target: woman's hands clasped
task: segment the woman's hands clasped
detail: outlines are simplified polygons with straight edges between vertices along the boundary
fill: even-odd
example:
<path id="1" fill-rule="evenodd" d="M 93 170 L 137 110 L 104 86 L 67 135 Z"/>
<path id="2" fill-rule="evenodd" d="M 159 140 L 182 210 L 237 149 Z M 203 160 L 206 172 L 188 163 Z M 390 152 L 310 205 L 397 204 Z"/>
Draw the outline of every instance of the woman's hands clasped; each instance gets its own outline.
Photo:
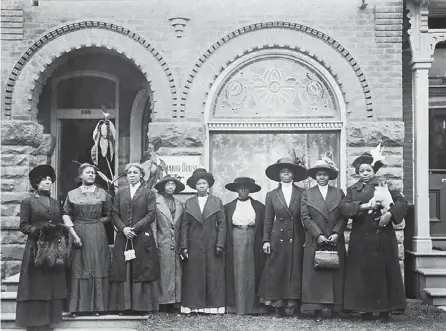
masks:
<path id="1" fill-rule="evenodd" d="M 269 255 L 271 252 L 271 246 L 269 242 L 265 242 L 263 245 L 263 249 L 264 253 Z"/>
<path id="2" fill-rule="evenodd" d="M 123 229 L 123 233 L 126 237 L 128 239 L 132 239 L 136 237 L 136 233 L 135 233 L 133 228 L 129 227 L 124 227 Z"/>

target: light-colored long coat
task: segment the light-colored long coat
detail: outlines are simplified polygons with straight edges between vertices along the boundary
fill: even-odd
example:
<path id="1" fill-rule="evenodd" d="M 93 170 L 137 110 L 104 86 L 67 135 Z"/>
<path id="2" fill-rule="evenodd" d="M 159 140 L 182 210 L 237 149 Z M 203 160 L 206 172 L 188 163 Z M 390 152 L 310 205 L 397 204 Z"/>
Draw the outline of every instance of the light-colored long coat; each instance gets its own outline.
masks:
<path id="1" fill-rule="evenodd" d="M 188 248 L 189 256 L 188 260 L 183 261 L 182 290 L 182 306 L 190 308 L 216 308 L 225 306 L 225 255 L 216 256 L 216 247 L 225 247 L 227 225 L 225 216 L 224 207 L 221 200 L 217 197 L 209 195 L 202 213 L 200 209 L 197 196 L 188 199 L 185 203 L 181 225 L 181 230 L 180 249 Z"/>
<path id="2" fill-rule="evenodd" d="M 154 231 L 160 259 L 161 276 L 158 283 L 160 290 L 160 304 L 168 304 L 181 302 L 181 265 L 178 252 L 179 250 L 180 226 L 183 210 L 183 205 L 179 200 L 175 199 L 175 215 L 173 217 L 163 195 L 157 193 L 156 198 L 156 216 L 155 231 Z"/>

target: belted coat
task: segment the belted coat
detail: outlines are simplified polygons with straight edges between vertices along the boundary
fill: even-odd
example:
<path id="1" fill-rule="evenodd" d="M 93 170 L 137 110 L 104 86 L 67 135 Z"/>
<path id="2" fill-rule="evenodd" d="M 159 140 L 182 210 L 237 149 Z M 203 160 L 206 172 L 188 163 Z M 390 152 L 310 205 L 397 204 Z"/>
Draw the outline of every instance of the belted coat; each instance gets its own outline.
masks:
<path id="1" fill-rule="evenodd" d="M 288 207 L 281 188 L 280 187 L 267 193 L 265 203 L 265 216 L 263 242 L 270 242 L 271 246 L 271 254 L 267 256 L 262 276 L 259 292 L 259 296 L 265 301 L 273 301 L 287 299 L 301 299 L 302 272 L 303 246 L 304 244 L 304 230 L 301 221 L 301 201 L 303 189 L 293 185 L 292 193 L 289 206 Z"/>
<path id="2" fill-rule="evenodd" d="M 353 220 L 345 272 L 344 308 L 348 310 L 367 312 L 383 312 L 404 309 L 406 305 L 405 291 L 402 279 L 398 256 L 398 247 L 395 232 L 392 225 L 401 223 L 407 212 L 407 200 L 397 191 L 390 191 L 394 204 L 389 210 L 392 215 L 391 222 L 385 227 L 379 227 L 379 219 L 381 214 L 379 210 L 369 214 L 367 210 L 359 210 L 360 204 L 367 203 L 374 195 L 375 188 L 379 183 L 376 178 L 366 184 L 360 180 L 347 189 L 347 194 L 341 205 L 341 212 Z"/>
<path id="3" fill-rule="evenodd" d="M 326 198 L 324 199 L 317 185 L 303 193 L 302 200 L 302 210 L 301 212 L 302 222 L 306 231 L 305 239 L 303 265 L 302 298 L 302 303 L 311 304 L 328 304 L 341 305 L 343 301 L 343 290 L 345 258 L 345 249 L 344 230 L 347 224 L 348 218 L 341 214 L 340 205 L 345 195 L 341 189 L 328 185 Z M 314 267 L 314 258 L 315 252 L 318 248 L 317 239 L 319 235 L 323 235 L 327 238 L 331 235 L 336 233 L 340 236 L 336 248 L 340 261 L 340 268 L 332 270 L 316 270 Z"/>
<path id="4" fill-rule="evenodd" d="M 182 261 L 183 268 L 182 281 L 182 306 L 190 308 L 216 308 L 225 306 L 225 258 L 224 253 L 220 256 L 216 257 L 216 247 L 225 248 L 226 232 L 227 228 L 224 208 L 221 200 L 217 197 L 208 194 L 207 200 L 202 213 L 200 209 L 197 196 L 190 198 L 185 202 L 182 220 L 180 230 L 180 249 L 188 249 L 189 256 L 187 260 Z"/>
<path id="5" fill-rule="evenodd" d="M 56 200 L 50 197 L 45 197 L 35 192 L 22 201 L 20 211 L 20 223 L 19 227 L 21 232 L 28 236 L 25 246 L 21 267 L 17 296 L 17 301 L 22 301 L 37 300 L 46 301 L 54 299 L 63 299 L 67 297 L 67 290 L 65 268 L 56 268 L 52 269 L 43 267 L 38 269 L 34 265 L 34 250 L 37 239 L 32 234 L 34 230 L 49 225 L 63 224 L 60 206 Z"/>
<path id="6" fill-rule="evenodd" d="M 132 272 L 132 282 L 150 282 L 158 279 L 160 275 L 159 259 L 155 241 L 151 226 L 155 220 L 156 215 L 156 202 L 155 193 L 143 182 L 137 190 L 132 199 L 130 193 L 130 187 L 126 185 L 120 188 L 114 199 L 114 205 L 112 215 L 112 221 L 119 231 L 116 235 L 115 242 L 112 252 L 112 262 L 109 280 L 113 282 L 124 282 L 126 279 L 126 270 L 124 252 L 126 247 L 127 239 L 123 232 L 124 227 L 133 227 L 137 235 L 133 240 L 136 258 L 131 261 L 133 265 Z M 126 248 L 130 250 L 130 240 Z"/>

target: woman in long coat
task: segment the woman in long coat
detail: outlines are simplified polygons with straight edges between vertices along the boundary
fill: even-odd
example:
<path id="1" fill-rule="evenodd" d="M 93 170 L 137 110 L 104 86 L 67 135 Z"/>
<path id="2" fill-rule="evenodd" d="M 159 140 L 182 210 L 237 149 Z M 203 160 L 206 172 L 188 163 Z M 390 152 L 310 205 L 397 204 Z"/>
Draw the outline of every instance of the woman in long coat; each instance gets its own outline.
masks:
<path id="1" fill-rule="evenodd" d="M 265 261 L 265 255 L 262 248 L 264 217 L 265 206 L 260 202 L 250 197 L 249 194 L 257 192 L 261 190 L 260 186 L 256 184 L 254 179 L 247 177 L 235 178 L 234 182 L 225 185 L 226 189 L 238 193 L 238 198 L 225 205 L 226 222 L 228 227 L 226 241 L 226 304 L 229 312 L 233 311 L 239 314 L 251 314 L 260 311 L 259 300 L 257 295 L 261 277 Z"/>
<path id="2" fill-rule="evenodd" d="M 25 247 L 21 267 L 17 296 L 16 325 L 20 327 L 26 327 L 28 331 L 47 330 L 52 330 L 51 324 L 58 323 L 62 320 L 63 301 L 67 296 L 65 273 L 64 268 L 38 268 L 34 266 L 34 247 L 42 229 L 53 225 L 59 227 L 62 223 L 62 217 L 59 203 L 49 196 L 51 185 L 56 179 L 54 169 L 49 165 L 40 165 L 32 169 L 29 175 L 31 185 L 36 191 L 22 201 L 20 211 L 20 231 L 28 236 Z"/>
<path id="3" fill-rule="evenodd" d="M 159 260 L 151 224 L 155 221 L 156 213 L 156 201 L 155 194 L 142 179 L 144 175 L 144 171 L 138 163 L 132 163 L 125 166 L 128 181 L 128 185 L 122 185 L 115 197 L 112 218 L 114 224 L 118 231 L 115 240 L 115 244 L 112 251 L 113 257 L 110 278 L 110 298 L 109 311 L 118 311 L 122 314 L 144 314 L 150 311 L 158 311 L 158 300 L 159 292 L 156 280 L 159 278 Z M 135 258 L 126 260 L 124 251 L 135 250 Z"/>
<path id="4" fill-rule="evenodd" d="M 155 234 L 160 260 L 161 277 L 158 282 L 160 291 L 159 298 L 160 305 L 165 305 L 166 311 L 173 311 L 181 301 L 181 266 L 179 254 L 179 243 L 181 218 L 183 213 L 183 205 L 178 199 L 174 198 L 173 194 L 177 194 L 185 189 L 184 184 L 177 178 L 167 174 L 163 179 L 158 182 L 154 187 L 159 191 L 156 195 L 156 224 L 154 224 Z"/>
<path id="5" fill-rule="evenodd" d="M 375 174 L 382 165 L 381 161 L 377 161 L 370 153 L 366 152 L 357 158 L 353 163 L 360 180 L 347 189 L 347 194 L 341 206 L 342 213 L 353 219 L 346 268 L 344 306 L 345 310 L 364 312 L 363 318 L 367 319 L 372 317 L 372 313 L 379 312 L 381 319 L 385 320 L 389 319 L 389 312 L 395 310 L 404 310 L 406 305 L 405 292 L 398 257 L 398 247 L 394 229 L 392 225 L 401 223 L 407 211 L 407 200 L 397 191 L 390 191 L 394 203 L 389 210 L 382 215 L 380 202 L 373 200 L 375 189 L 380 183 Z"/>
<path id="6" fill-rule="evenodd" d="M 344 230 L 348 219 L 341 214 L 340 205 L 345 195 L 341 189 L 328 185 L 329 181 L 337 178 L 339 171 L 331 159 L 325 157 L 316 162 L 315 166 L 308 170 L 308 175 L 316 180 L 317 184 L 303 193 L 301 209 L 302 222 L 306 231 L 303 264 L 302 297 L 302 310 L 315 310 L 315 321 L 323 321 L 322 309 L 327 308 L 335 312 L 342 311 L 345 253 Z M 315 250 L 334 249 L 338 252 L 340 263 L 339 269 L 325 270 L 315 270 L 314 265 Z"/>
<path id="7" fill-rule="evenodd" d="M 71 274 L 68 307 L 74 318 L 78 312 L 85 313 L 94 312 L 98 314 L 107 310 L 108 306 L 108 279 L 110 268 L 110 255 L 106 231 L 104 224 L 109 221 L 112 207 L 111 199 L 107 192 L 95 185 L 96 175 L 96 167 L 85 162 L 79 168 L 78 172 L 83 185 L 69 192 L 65 202 L 63 219 L 65 224 L 69 229 L 77 249 L 73 250 L 73 257 L 71 265 Z"/>
<path id="8" fill-rule="evenodd" d="M 180 253 L 183 260 L 182 289 L 182 304 L 181 309 L 182 313 L 202 313 L 221 314 L 225 313 L 225 260 L 224 251 L 227 228 L 223 204 L 219 197 L 208 194 L 208 190 L 214 183 L 214 177 L 204 169 L 198 167 L 187 181 L 188 185 L 197 191 L 197 196 L 188 199 L 185 203 L 182 222 L 180 229 Z"/>
<path id="9" fill-rule="evenodd" d="M 267 193 L 265 207 L 265 219 L 263 241 L 263 249 L 267 256 L 260 286 L 259 295 L 262 302 L 275 308 L 276 317 L 284 316 L 286 310 L 294 310 L 295 315 L 300 316 L 303 247 L 304 241 L 304 231 L 301 221 L 301 198 L 304 190 L 292 184 L 307 178 L 306 169 L 300 161 L 290 158 L 283 158 L 267 168 L 265 172 L 268 178 L 281 183 L 279 187 Z"/>

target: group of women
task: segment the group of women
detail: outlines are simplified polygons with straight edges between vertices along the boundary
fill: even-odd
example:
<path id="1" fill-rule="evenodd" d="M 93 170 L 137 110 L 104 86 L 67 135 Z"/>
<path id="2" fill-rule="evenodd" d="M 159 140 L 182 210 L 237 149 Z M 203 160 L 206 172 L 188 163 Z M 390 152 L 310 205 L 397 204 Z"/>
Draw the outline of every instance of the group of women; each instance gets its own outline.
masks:
<path id="1" fill-rule="evenodd" d="M 406 214 L 407 202 L 399 192 L 391 191 L 393 205 L 384 211 L 379 200 L 373 199 L 378 180 L 375 174 L 383 164 L 365 152 L 352 163 L 360 180 L 347 189 L 347 195 L 340 189 L 328 184 L 338 176 L 338 170 L 330 158 L 324 157 L 308 170 L 299 159 L 283 158 L 268 167 L 265 172 L 268 178 L 279 183 L 277 188 L 267 193 L 264 205 L 249 195 L 262 189 L 252 178 L 240 177 L 224 186 L 239 197 L 225 205 L 208 191 L 215 181 L 213 175 L 204 169 L 196 169 L 186 183 L 198 193 L 183 204 L 173 196 L 186 188 L 176 177 L 168 175 L 155 185 L 156 194 L 143 182 L 144 170 L 139 164 L 130 164 L 125 167 L 128 184 L 120 186 L 112 201 L 108 193 L 95 185 L 96 168 L 89 164 L 81 165 L 78 172 L 83 185 L 69 193 L 63 209 L 49 195 L 50 186 L 55 180 L 54 170 L 48 165 L 37 166 L 29 174 L 34 193 L 22 202 L 20 228 L 28 237 L 22 264 L 17 300 L 16 324 L 31 330 L 50 330 L 53 324 L 61 321 L 64 302 L 72 315 L 113 311 L 123 314 L 143 314 L 149 311 L 180 311 L 184 313 L 221 314 L 227 312 L 250 314 L 273 312 L 278 317 L 292 314 L 296 316 L 307 310 L 315 311 L 315 319 L 321 322 L 323 309 L 330 309 L 334 315 L 342 311 L 361 311 L 363 318 L 372 318 L 374 312 L 386 321 L 390 312 L 405 309 L 405 294 L 398 259 L 398 248 L 392 223 L 399 224 Z M 59 268 L 39 268 L 34 265 L 35 248 L 43 229 L 62 223 L 68 228 L 73 249 L 68 273 Z M 315 268 L 315 251 L 337 251 L 337 267 L 332 269 Z M 115 243 L 110 254 L 104 226 L 109 221 L 113 222 L 117 232 Z M 345 251 L 344 230 L 350 217 L 352 222 L 348 257 Z M 318 184 L 306 191 L 294 184 L 309 176 Z"/>

